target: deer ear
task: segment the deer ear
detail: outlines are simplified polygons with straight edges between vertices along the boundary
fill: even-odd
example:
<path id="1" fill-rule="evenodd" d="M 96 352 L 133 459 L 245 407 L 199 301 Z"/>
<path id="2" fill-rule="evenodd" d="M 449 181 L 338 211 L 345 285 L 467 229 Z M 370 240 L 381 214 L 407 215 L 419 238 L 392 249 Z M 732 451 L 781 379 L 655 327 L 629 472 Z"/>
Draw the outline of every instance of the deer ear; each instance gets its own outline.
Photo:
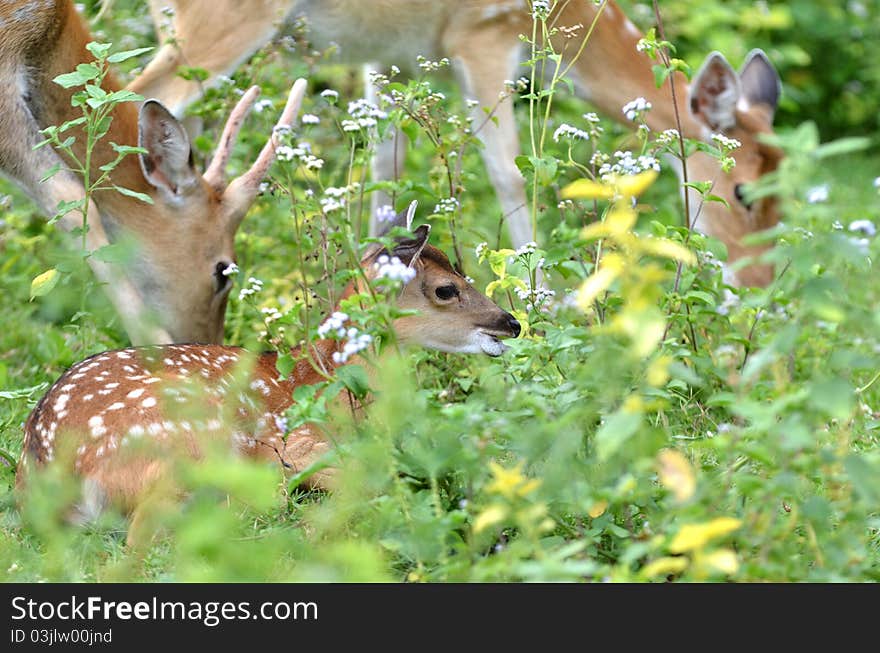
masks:
<path id="1" fill-rule="evenodd" d="M 397 257 L 405 264 L 410 267 L 414 266 L 427 243 L 430 232 L 430 225 L 425 224 L 419 226 L 414 232 L 414 237 L 410 239 L 404 239 L 400 240 L 393 250 L 392 255 Z"/>
<path id="2" fill-rule="evenodd" d="M 193 166 L 191 149 L 187 133 L 174 116 L 157 100 L 146 100 L 141 108 L 139 115 L 139 131 L 138 144 L 147 151 L 139 156 L 141 166 L 144 176 L 151 185 L 175 198 L 179 198 L 197 183 L 198 175 Z"/>
<path id="3" fill-rule="evenodd" d="M 719 52 L 713 52 L 707 58 L 694 78 L 690 88 L 690 108 L 694 116 L 714 131 L 722 131 L 736 125 L 735 110 L 741 94 L 739 77 L 724 57 Z"/>
<path id="4" fill-rule="evenodd" d="M 378 235 L 378 237 L 387 236 L 394 227 L 399 227 L 410 230 L 414 218 L 417 205 L 417 201 L 413 200 L 405 210 L 400 212 L 391 220 L 385 224 Z"/>
<path id="5" fill-rule="evenodd" d="M 743 95 L 750 104 L 763 104 L 769 108 L 772 116 L 777 107 L 781 92 L 781 81 L 778 74 L 766 54 L 761 49 L 755 49 L 749 53 L 741 70 L 740 77 Z"/>

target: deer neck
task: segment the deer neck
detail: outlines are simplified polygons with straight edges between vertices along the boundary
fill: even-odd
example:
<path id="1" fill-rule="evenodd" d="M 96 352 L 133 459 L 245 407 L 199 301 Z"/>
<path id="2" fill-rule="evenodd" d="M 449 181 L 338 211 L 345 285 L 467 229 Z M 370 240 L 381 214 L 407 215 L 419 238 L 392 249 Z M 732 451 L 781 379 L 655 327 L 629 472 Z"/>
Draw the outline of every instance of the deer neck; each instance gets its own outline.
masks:
<path id="1" fill-rule="evenodd" d="M 71 106 L 71 97 L 77 89 L 66 89 L 51 81 L 57 76 L 74 70 L 78 64 L 95 60 L 85 47 L 92 38 L 72 3 L 67 2 L 52 30 L 52 34 L 47 34 L 52 49 L 39 55 L 39 66 L 35 60 L 36 77 L 30 82 L 35 86 L 31 107 L 40 126 L 59 125 L 82 116 L 80 108 Z M 135 146 L 138 141 L 138 104 L 125 101 L 114 108 L 108 133 L 95 144 L 90 156 L 87 156 L 87 133 L 78 126 L 61 135 L 62 139 L 72 134 L 76 139 L 72 145 L 73 154 L 84 165 L 88 157 L 89 183 L 94 183 L 104 173 L 99 169 L 117 157 L 110 143 Z M 109 183 L 101 183 L 102 186 L 116 185 L 150 195 L 155 191 L 144 179 L 137 156 L 128 154 L 111 173 Z M 113 190 L 97 192 L 95 196 L 103 211 L 108 210 L 116 221 L 121 222 L 130 210 L 132 200 Z M 109 73 L 102 82 L 102 89 L 109 93 L 120 90 L 120 85 L 113 74 Z M 152 206 L 140 202 L 139 213 L 148 214 Z"/>

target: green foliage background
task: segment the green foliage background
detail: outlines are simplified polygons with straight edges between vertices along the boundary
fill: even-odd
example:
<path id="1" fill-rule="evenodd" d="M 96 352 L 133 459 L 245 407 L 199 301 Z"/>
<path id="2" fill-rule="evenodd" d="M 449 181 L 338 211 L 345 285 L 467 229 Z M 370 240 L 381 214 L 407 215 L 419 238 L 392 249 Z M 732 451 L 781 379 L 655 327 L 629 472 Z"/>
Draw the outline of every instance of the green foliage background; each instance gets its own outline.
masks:
<path id="1" fill-rule="evenodd" d="M 126 336 L 70 245 L 14 186 L 0 184 L 0 291 L 5 309 L 0 317 L 0 538 L 0 577 L 7 580 L 360 581 L 614 580 L 877 581 L 880 538 L 880 390 L 874 380 L 880 368 L 880 304 L 874 264 L 879 242 L 847 230 L 852 221 L 880 218 L 877 151 L 880 109 L 880 1 L 678 2 L 660 2 L 667 36 L 694 70 L 710 50 L 719 49 L 737 66 L 752 47 L 764 47 L 785 82 L 777 126 L 789 157 L 776 182 L 785 221 L 776 231 L 778 281 L 766 290 L 730 291 L 706 252 L 723 253 L 719 244 L 697 235 L 689 241 L 700 262 L 685 269 L 678 292 L 672 292 L 673 263 L 663 262 L 668 277 L 650 299 L 670 325 L 661 346 L 647 356 L 633 355 L 633 341 L 597 327 L 597 319 L 561 301 L 594 268 L 596 247 L 578 236 L 591 211 L 558 213 L 559 189 L 579 176 L 563 146 L 547 145 L 560 169 L 538 198 L 541 244 L 558 304 L 551 312 L 530 310 L 511 290 L 494 297 L 531 327 L 502 359 L 414 351 L 383 362 L 376 401 L 364 422 L 330 414 L 345 480 L 333 495 L 289 489 L 272 470 L 214 456 L 181 474 L 190 497 L 163 517 L 166 530 L 145 553 L 125 547 L 125 520 L 113 514 L 90 529 L 69 529 L 63 519 L 64 497 L 76 489 L 61 475 L 46 475 L 20 510 L 12 490 L 23 421 L 44 390 L 71 364 L 100 350 L 126 346 Z M 242 281 L 251 275 L 266 281 L 257 298 L 230 301 L 225 341 L 260 349 L 309 335 L 331 304 L 341 277 L 299 257 L 326 236 L 344 252 L 351 225 L 317 220 L 302 191 L 344 185 L 363 176 L 369 153 L 353 147 L 336 125 L 348 100 L 363 96 L 358 73 L 279 38 L 233 75 L 237 89 L 257 82 L 273 106 L 249 118 L 232 164 L 242 169 L 262 145 L 293 78 L 307 74 L 311 85 L 304 109 L 323 121 L 304 134 L 325 164 L 318 178 L 279 164 L 273 174 L 275 190 L 261 197 L 236 239 Z M 454 232 L 468 272 L 482 290 L 497 276 L 473 251 L 484 240 L 495 250 L 507 241 L 476 145 L 463 149 L 461 212 L 455 225 L 430 209 L 449 194 L 438 149 L 422 133 L 410 148 L 398 204 L 419 199 L 419 220 L 431 219 L 433 243 L 451 254 Z M 639 232 L 684 241 L 677 179 L 668 169 L 640 200 Z M 154 39 L 141 3 L 120 0 L 94 33 L 120 50 L 141 47 Z M 203 162 L 235 97 L 228 86 L 212 91 L 193 109 L 206 123 L 194 145 Z M 564 122 L 581 126 L 587 105 L 560 87 L 551 129 Z M 435 115 L 464 114 L 462 102 L 448 77 L 433 74 L 424 78 L 446 96 Z M 631 131 L 607 121 L 598 147 L 606 152 L 634 145 Z M 52 293 L 30 301 L 30 280 L 53 266 L 65 273 Z M 612 316 L 633 296 L 614 286 L 599 307 Z M 644 29 L 653 24 L 650 4 L 626 2 L 627 13 Z M 268 329 L 260 308 L 281 308 L 285 335 Z M 669 466 L 695 483 L 692 493 L 679 498 Z M 828 201 L 807 203 L 808 189 L 827 183 Z M 353 199 L 348 219 L 364 224 L 367 209 Z M 340 92 L 339 109 L 319 98 L 325 87 Z M 528 126 L 523 99 L 517 105 L 524 148 Z M 453 127 L 441 126 L 447 145 L 459 137 Z M 580 143 L 572 157 L 584 162 L 590 151 Z M 304 287 L 318 296 L 306 307 Z M 352 263 L 340 253 L 340 269 Z"/>

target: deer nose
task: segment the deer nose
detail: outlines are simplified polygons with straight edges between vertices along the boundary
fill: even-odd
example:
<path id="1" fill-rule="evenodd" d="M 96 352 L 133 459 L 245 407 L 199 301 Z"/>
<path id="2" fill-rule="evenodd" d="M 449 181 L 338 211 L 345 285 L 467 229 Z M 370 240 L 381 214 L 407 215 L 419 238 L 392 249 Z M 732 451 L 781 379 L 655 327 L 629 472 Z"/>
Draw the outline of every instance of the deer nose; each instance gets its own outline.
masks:
<path id="1" fill-rule="evenodd" d="M 517 320 L 511 315 L 507 313 L 507 321 L 508 327 L 512 333 L 514 338 L 518 337 L 521 331 L 521 326 L 518 320 Z"/>

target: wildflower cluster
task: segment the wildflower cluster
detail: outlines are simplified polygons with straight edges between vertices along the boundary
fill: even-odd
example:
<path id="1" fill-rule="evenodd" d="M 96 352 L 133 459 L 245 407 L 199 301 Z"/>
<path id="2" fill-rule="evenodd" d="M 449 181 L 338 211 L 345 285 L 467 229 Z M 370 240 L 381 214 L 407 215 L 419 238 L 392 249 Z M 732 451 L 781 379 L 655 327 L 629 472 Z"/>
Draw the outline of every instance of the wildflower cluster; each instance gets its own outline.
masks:
<path id="1" fill-rule="evenodd" d="M 627 175 L 635 175 L 649 170 L 660 171 L 660 164 L 656 157 L 647 154 L 636 156 L 631 151 L 616 151 L 613 156 L 616 160 L 614 162 L 608 161 L 602 164 L 599 170 L 599 174 L 602 179 L 608 181 L 612 176 Z"/>
<path id="2" fill-rule="evenodd" d="M 589 140 L 590 134 L 584 130 L 578 129 L 563 122 L 554 132 L 553 137 L 554 142 L 559 142 L 560 138 L 566 138 L 570 140 Z"/>
<path id="3" fill-rule="evenodd" d="M 550 0 L 532 0 L 532 17 L 536 20 L 546 20 L 550 12 L 551 8 Z"/>
<path id="4" fill-rule="evenodd" d="M 417 63 L 421 69 L 427 72 L 434 72 L 444 67 L 449 66 L 450 60 L 445 57 L 437 61 L 432 61 L 427 59 L 421 55 L 417 55 Z"/>
<path id="5" fill-rule="evenodd" d="M 519 287 L 514 288 L 514 291 L 520 300 L 524 302 L 527 310 L 537 310 L 553 297 L 556 295 L 555 291 L 542 286 L 528 289 Z"/>
<path id="6" fill-rule="evenodd" d="M 377 208 L 376 213 L 376 219 L 379 223 L 392 221 L 396 217 L 396 213 L 392 205 L 386 204 Z"/>
<path id="7" fill-rule="evenodd" d="M 324 191 L 324 197 L 319 200 L 323 213 L 328 214 L 343 209 L 346 205 L 346 196 L 358 190 L 360 185 L 356 182 L 344 187 L 327 187 Z"/>
<path id="8" fill-rule="evenodd" d="M 240 271 L 240 270 L 236 263 L 232 262 L 227 267 L 222 270 L 222 275 L 226 277 L 237 275 Z"/>
<path id="9" fill-rule="evenodd" d="M 350 132 L 358 131 L 375 127 L 378 123 L 378 120 L 387 118 L 387 113 L 381 109 L 371 101 L 362 98 L 349 103 L 347 111 L 351 119 L 342 120 L 341 124 L 343 131 Z"/>
<path id="10" fill-rule="evenodd" d="M 458 208 L 459 204 L 458 200 L 453 197 L 440 199 L 434 208 L 434 214 L 446 214 L 455 213 Z"/>
<path id="11" fill-rule="evenodd" d="M 623 106 L 622 111 L 628 120 L 635 121 L 642 118 L 642 115 L 652 109 L 652 104 L 642 97 L 638 97 Z"/>
<path id="12" fill-rule="evenodd" d="M 396 256 L 390 257 L 384 254 L 379 256 L 373 267 L 375 271 L 375 280 L 383 280 L 398 281 L 404 284 L 409 283 L 416 275 L 416 270 L 406 265 Z"/>
<path id="13" fill-rule="evenodd" d="M 263 281 L 253 277 L 248 278 L 248 286 L 241 289 L 238 297 L 240 301 L 248 297 L 254 295 L 263 290 Z"/>
<path id="14" fill-rule="evenodd" d="M 317 333 L 320 338 L 334 337 L 336 339 L 347 339 L 341 351 L 337 351 L 332 354 L 332 360 L 337 364 L 344 364 L 354 355 L 367 348 L 371 344 L 373 339 L 370 334 L 361 332 L 354 326 L 345 327 L 345 323 L 349 320 L 348 314 L 336 310 L 317 328 Z"/>
<path id="15" fill-rule="evenodd" d="M 295 147 L 286 145 L 281 145 L 276 148 L 276 157 L 281 161 L 290 161 L 297 160 L 308 169 L 315 170 L 320 170 L 324 164 L 324 160 L 313 155 L 311 145 L 307 142 L 300 142 Z"/>
<path id="16" fill-rule="evenodd" d="M 741 147 L 741 142 L 736 139 L 730 138 L 718 133 L 711 134 L 711 140 L 718 146 L 721 151 L 720 165 L 724 172 L 730 172 L 734 167 L 736 162 L 733 157 L 729 156 L 732 151 Z"/>
<path id="17" fill-rule="evenodd" d="M 320 338 L 325 338 L 331 333 L 335 333 L 337 337 L 341 338 L 345 336 L 346 331 L 345 324 L 349 319 L 348 314 L 339 311 L 335 311 L 317 328 L 317 333 Z"/>

